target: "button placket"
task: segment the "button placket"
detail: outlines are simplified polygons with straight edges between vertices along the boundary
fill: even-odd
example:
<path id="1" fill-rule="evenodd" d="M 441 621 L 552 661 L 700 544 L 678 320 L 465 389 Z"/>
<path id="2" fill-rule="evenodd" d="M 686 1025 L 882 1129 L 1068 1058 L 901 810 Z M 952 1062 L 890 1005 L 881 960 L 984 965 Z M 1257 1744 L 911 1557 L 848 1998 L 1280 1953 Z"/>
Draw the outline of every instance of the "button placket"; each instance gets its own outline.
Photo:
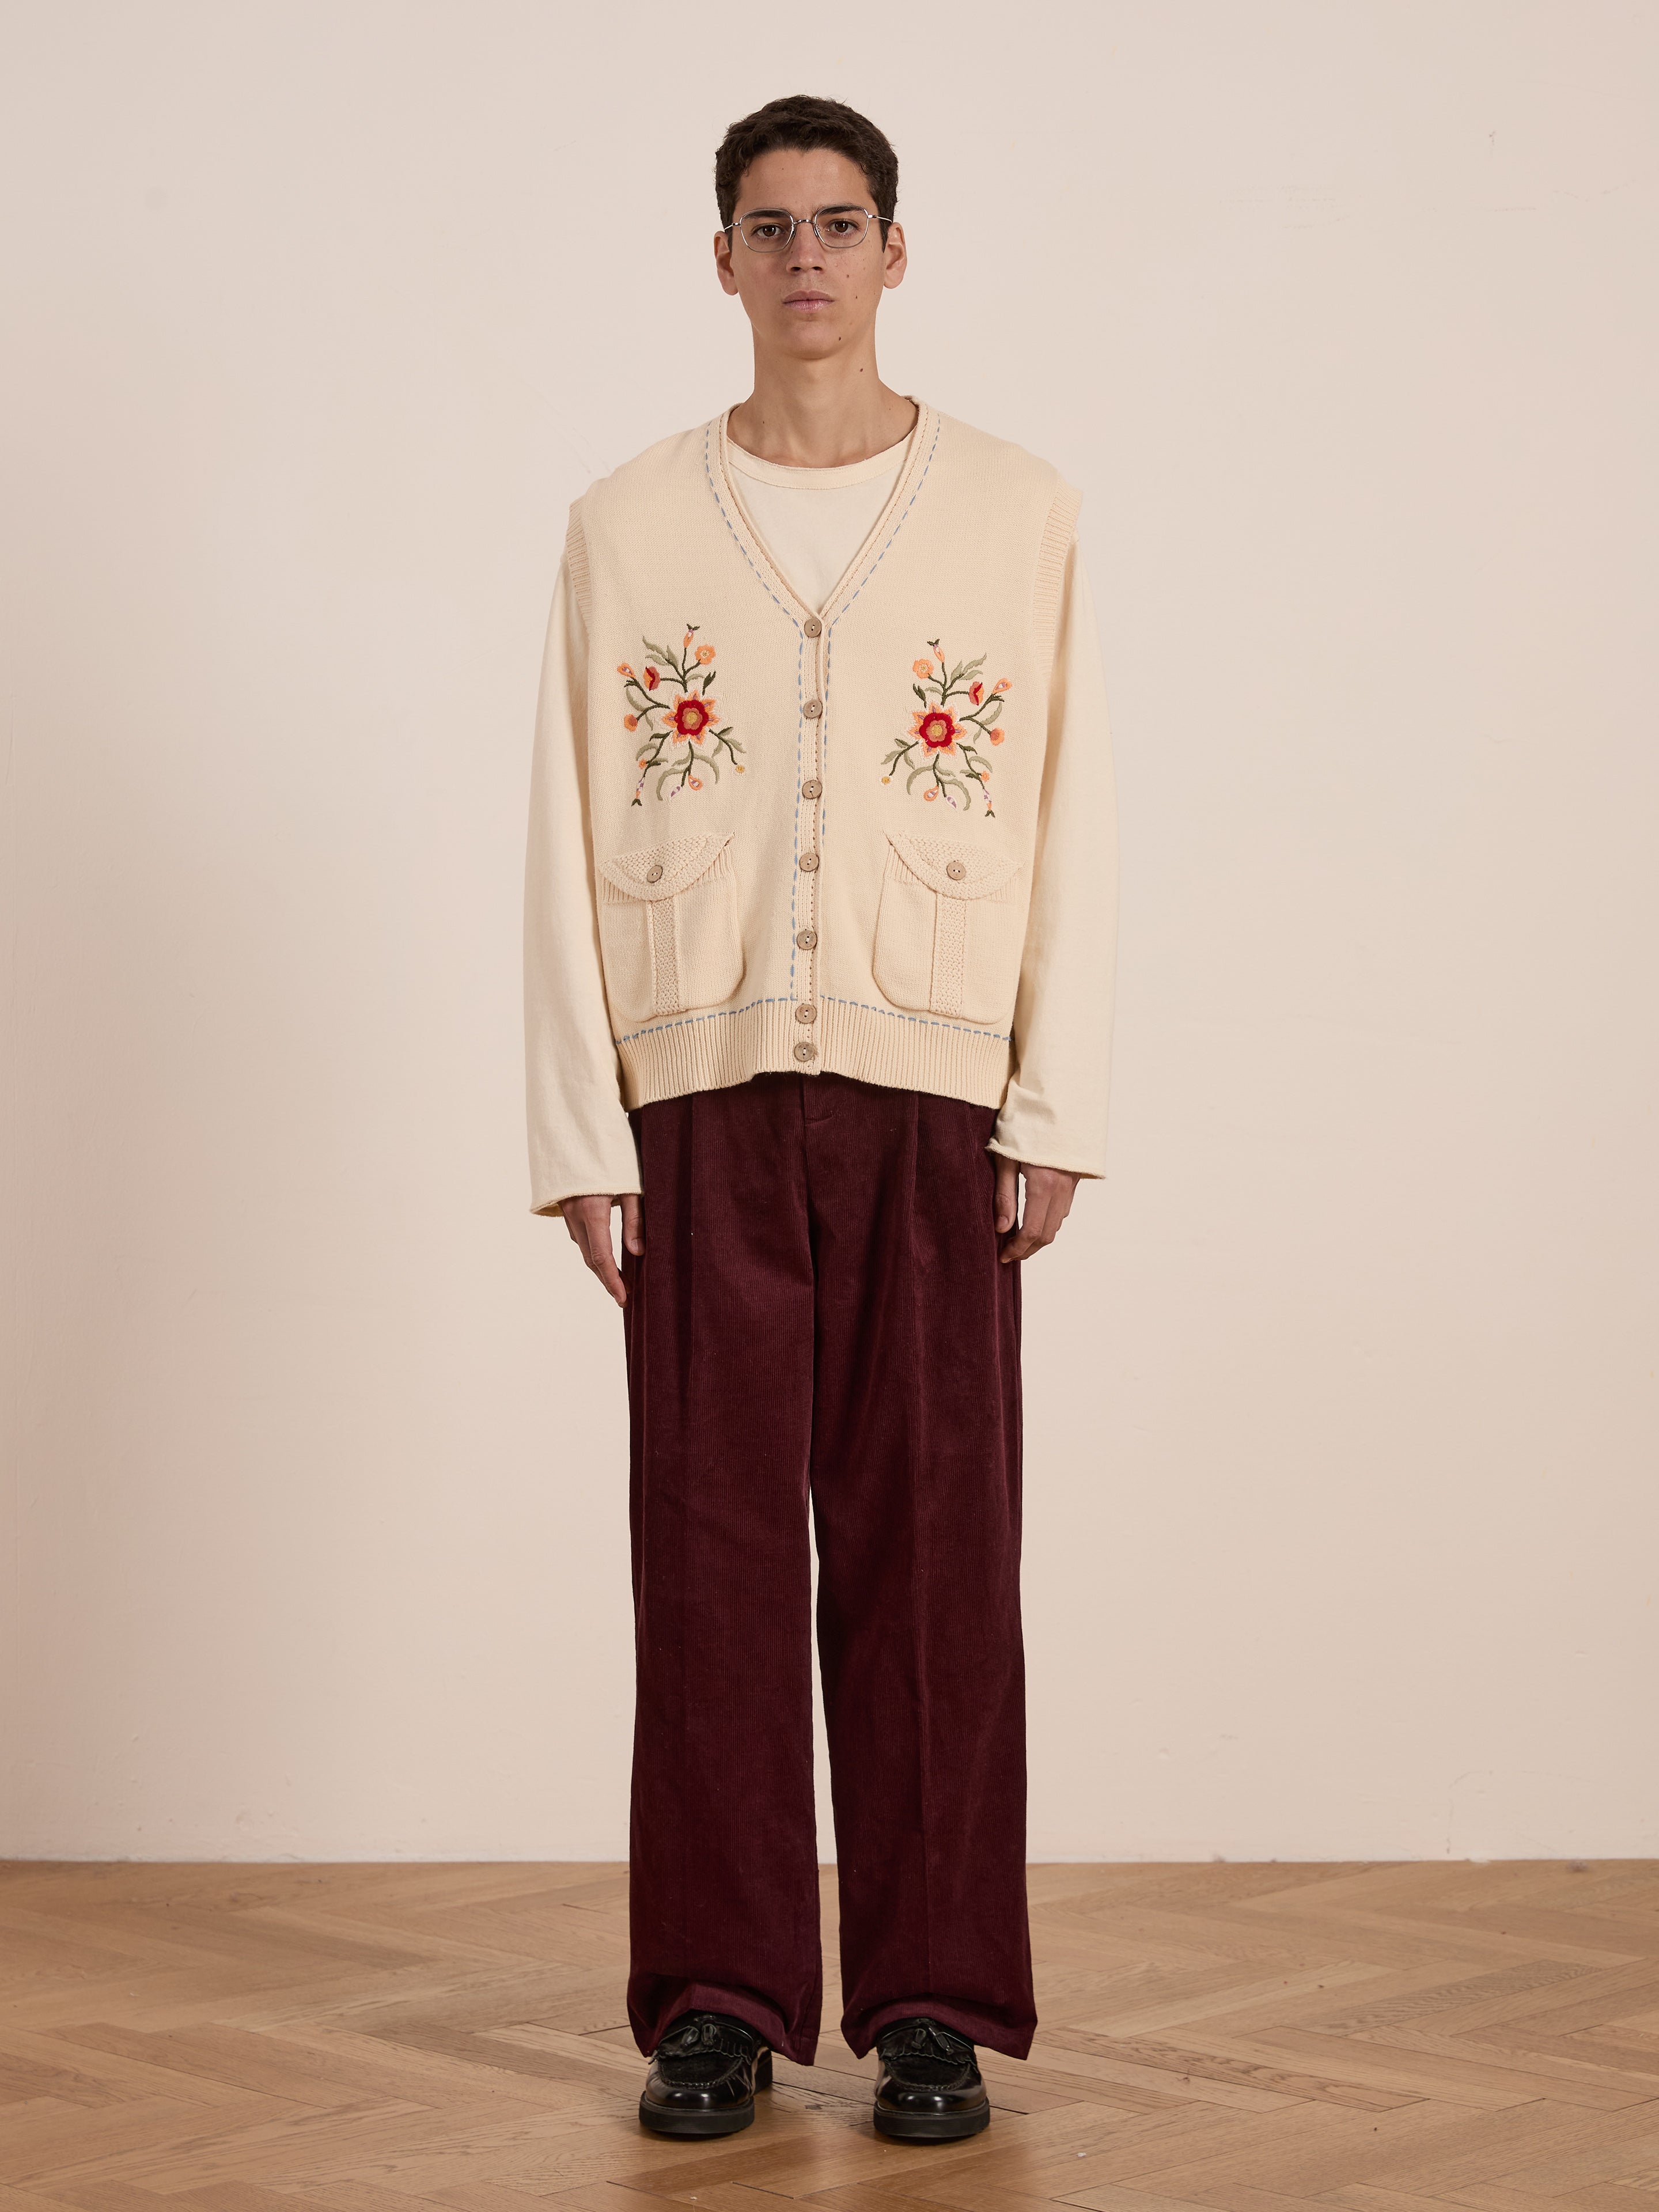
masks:
<path id="1" fill-rule="evenodd" d="M 796 932 L 796 945 L 806 953 L 799 983 L 800 996 L 793 1010 L 798 1030 L 793 1056 L 804 1066 L 817 1059 L 818 1050 L 811 1030 L 818 1017 L 817 965 L 818 945 L 817 877 L 820 856 L 824 670 L 822 619 L 811 614 L 802 625 L 810 648 L 805 678 L 807 691 L 802 705 L 803 721 L 811 738 L 811 757 L 799 788 L 806 805 L 803 817 L 803 840 L 797 863 L 806 885 L 805 925 Z"/>

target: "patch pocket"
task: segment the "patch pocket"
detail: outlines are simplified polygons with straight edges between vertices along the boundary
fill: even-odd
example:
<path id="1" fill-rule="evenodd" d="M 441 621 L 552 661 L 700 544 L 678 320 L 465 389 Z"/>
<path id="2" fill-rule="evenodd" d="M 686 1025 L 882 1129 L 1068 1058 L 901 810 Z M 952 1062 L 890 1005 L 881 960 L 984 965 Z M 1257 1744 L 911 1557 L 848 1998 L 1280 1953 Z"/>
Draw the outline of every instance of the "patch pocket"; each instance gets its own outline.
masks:
<path id="1" fill-rule="evenodd" d="M 872 965 L 877 987 L 893 1005 L 907 1009 L 1004 1025 L 1012 1019 L 1019 978 L 1026 915 L 1022 862 L 974 845 L 890 831 L 878 913 Z"/>
<path id="2" fill-rule="evenodd" d="M 744 963 L 729 833 L 694 836 L 627 852 L 599 862 L 599 925 L 606 988 L 613 1013 L 621 1021 L 634 1021 L 720 1005 L 736 994 L 744 975 Z"/>

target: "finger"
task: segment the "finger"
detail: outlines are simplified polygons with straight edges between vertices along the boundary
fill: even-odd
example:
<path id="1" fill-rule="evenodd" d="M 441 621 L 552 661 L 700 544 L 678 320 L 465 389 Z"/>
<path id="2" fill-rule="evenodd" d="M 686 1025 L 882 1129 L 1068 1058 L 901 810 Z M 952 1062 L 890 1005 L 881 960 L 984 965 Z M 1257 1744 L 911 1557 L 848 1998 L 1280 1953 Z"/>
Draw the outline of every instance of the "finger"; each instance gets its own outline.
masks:
<path id="1" fill-rule="evenodd" d="M 995 1230 L 1000 1236 L 1012 1229 L 1018 1218 L 1018 1164 L 1009 1156 L 995 1155 L 996 1163 L 994 1201 L 994 1217 Z"/>
<path id="2" fill-rule="evenodd" d="M 1064 1213 L 1057 1211 L 1056 1194 L 1051 1188 L 1035 1182 L 1028 1172 L 1026 1182 L 1024 1211 L 1019 1231 L 1005 1246 L 1002 1255 L 1005 1261 L 1024 1260 L 1053 1241 Z"/>
<path id="3" fill-rule="evenodd" d="M 612 1249 L 609 1209 L 603 1216 L 595 1214 L 584 1217 L 578 1241 L 587 1265 L 617 1304 L 626 1305 L 626 1291 Z"/>
<path id="4" fill-rule="evenodd" d="M 636 1194 L 623 1194 L 621 1200 L 623 1243 L 626 1249 L 635 1255 L 642 1255 L 644 1248 L 642 1197 Z"/>

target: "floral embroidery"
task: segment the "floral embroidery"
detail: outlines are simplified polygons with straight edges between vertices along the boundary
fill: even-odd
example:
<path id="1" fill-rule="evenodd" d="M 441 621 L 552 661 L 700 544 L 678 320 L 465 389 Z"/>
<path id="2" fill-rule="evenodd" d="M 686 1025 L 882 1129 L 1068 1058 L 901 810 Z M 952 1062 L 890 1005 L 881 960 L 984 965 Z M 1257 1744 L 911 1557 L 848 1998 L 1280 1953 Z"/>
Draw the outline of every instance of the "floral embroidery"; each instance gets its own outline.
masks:
<path id="1" fill-rule="evenodd" d="M 639 775 L 631 804 L 641 805 L 644 787 L 655 770 L 655 797 L 676 798 L 685 790 L 702 790 L 705 772 L 720 779 L 719 754 L 725 752 L 739 775 L 746 771 L 737 757 L 744 749 L 732 735 L 732 726 L 718 726 L 720 707 L 710 689 L 715 678 L 714 647 L 695 642 L 698 625 L 688 624 L 678 653 L 645 638 L 641 641 L 652 658 L 638 676 L 626 661 L 617 665 L 617 674 L 624 678 L 624 729 L 641 736 L 636 756 Z"/>
<path id="2" fill-rule="evenodd" d="M 995 814 L 989 792 L 990 767 L 981 750 L 981 740 L 1000 746 L 1007 733 L 996 721 L 1010 681 L 1000 678 L 988 694 L 983 678 L 975 673 L 983 668 L 986 655 L 949 667 L 937 640 L 930 641 L 933 657 L 913 661 L 913 690 L 921 704 L 912 714 L 911 730 L 884 758 L 883 782 L 890 782 L 902 763 L 908 769 L 905 787 L 908 793 L 921 777 L 928 779 L 922 795 L 927 802 L 943 798 L 948 805 L 972 804 L 974 786 L 984 799 L 987 816 Z"/>

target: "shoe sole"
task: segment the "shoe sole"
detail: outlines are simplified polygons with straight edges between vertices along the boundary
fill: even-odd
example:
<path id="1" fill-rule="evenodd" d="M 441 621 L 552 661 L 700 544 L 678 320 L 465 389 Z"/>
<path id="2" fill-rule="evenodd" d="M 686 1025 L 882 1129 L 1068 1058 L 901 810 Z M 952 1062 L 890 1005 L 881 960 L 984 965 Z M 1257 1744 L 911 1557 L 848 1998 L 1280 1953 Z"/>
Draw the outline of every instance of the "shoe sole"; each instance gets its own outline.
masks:
<path id="1" fill-rule="evenodd" d="M 983 2130 L 989 2124 L 991 2114 L 988 2105 L 964 2113 L 891 2113 L 878 2107 L 873 2113 L 873 2124 L 878 2133 L 892 2139 L 918 2142 L 934 2142 L 960 2139 Z"/>
<path id="2" fill-rule="evenodd" d="M 650 2106 L 641 2098 L 638 2117 L 644 2126 L 659 2135 L 685 2137 L 708 2137 L 734 2134 L 752 2124 L 757 2114 L 753 2103 L 724 2111 L 703 2112 L 667 2113 L 659 2107 Z"/>

